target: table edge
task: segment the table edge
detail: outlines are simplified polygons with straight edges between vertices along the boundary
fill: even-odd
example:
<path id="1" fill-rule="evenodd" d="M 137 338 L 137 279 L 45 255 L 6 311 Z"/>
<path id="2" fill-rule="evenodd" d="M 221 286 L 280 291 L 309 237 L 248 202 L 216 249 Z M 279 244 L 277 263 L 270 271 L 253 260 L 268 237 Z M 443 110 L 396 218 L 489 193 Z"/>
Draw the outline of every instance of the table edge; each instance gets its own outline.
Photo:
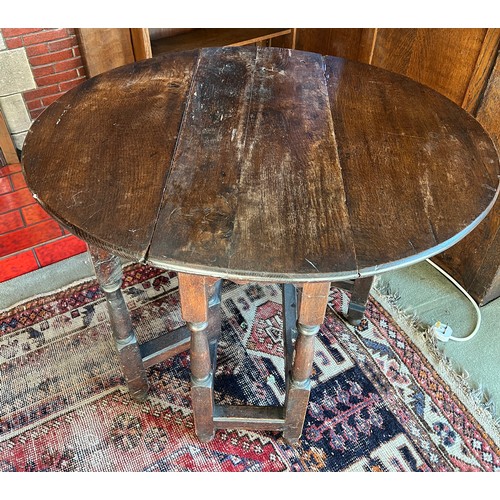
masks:
<path id="1" fill-rule="evenodd" d="M 357 270 L 327 273 L 316 273 L 312 274 L 298 273 L 292 273 L 285 275 L 277 273 L 255 273 L 247 271 L 229 271 L 206 266 L 188 266 L 167 260 L 162 261 L 146 257 L 143 263 L 149 265 L 171 271 L 215 277 L 235 281 L 248 281 L 266 283 L 294 283 L 317 282 L 336 282 L 372 276 L 406 267 L 423 261 L 443 252 L 453 246 L 473 231 L 487 216 L 493 208 L 500 194 L 500 182 L 495 194 L 487 208 L 470 224 L 450 238 L 432 247 L 408 257 L 387 263 L 363 268 Z"/>

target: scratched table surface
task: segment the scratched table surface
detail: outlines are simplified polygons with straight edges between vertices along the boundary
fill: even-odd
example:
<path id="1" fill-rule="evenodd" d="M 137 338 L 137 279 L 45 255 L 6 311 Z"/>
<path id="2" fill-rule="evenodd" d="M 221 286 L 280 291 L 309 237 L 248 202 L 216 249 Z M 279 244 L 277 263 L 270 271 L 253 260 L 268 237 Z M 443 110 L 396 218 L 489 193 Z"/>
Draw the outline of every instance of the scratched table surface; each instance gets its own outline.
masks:
<path id="1" fill-rule="evenodd" d="M 92 244 L 128 258 L 177 271 L 235 279 L 286 282 L 329 281 L 371 275 L 425 259 L 451 246 L 475 227 L 491 208 L 498 193 L 499 161 L 493 143 L 477 121 L 442 95 L 405 77 L 372 66 L 318 54 L 275 48 L 238 47 L 205 49 L 166 55 L 124 66 L 88 80 L 53 103 L 32 125 L 24 146 L 22 162 L 29 187 L 42 206 L 72 232 Z"/>

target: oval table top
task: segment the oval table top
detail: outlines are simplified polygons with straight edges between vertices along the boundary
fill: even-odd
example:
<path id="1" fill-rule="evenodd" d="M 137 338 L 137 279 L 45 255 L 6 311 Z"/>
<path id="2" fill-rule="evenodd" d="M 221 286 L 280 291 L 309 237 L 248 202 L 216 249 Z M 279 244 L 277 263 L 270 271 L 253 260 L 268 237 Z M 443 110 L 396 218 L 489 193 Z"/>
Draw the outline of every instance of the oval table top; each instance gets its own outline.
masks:
<path id="1" fill-rule="evenodd" d="M 42 206 L 68 229 L 91 244 L 132 259 L 176 271 L 233 279 L 283 282 L 332 281 L 371 275 L 415 262 L 440 253 L 471 231 L 484 217 L 498 196 L 499 157 L 489 136 L 475 119 L 442 95 L 403 76 L 368 65 L 318 54 L 277 48 L 233 47 L 204 49 L 165 55 L 124 66 L 87 80 L 52 104 L 33 124 L 25 142 L 22 161 L 28 185 Z"/>

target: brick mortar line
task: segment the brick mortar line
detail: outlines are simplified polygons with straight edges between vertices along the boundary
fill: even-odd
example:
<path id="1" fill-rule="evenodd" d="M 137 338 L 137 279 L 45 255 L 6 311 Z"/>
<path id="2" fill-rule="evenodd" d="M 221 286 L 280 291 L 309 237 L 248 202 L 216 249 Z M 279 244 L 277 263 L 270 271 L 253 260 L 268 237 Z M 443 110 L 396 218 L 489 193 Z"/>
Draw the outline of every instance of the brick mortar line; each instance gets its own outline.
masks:
<path id="1" fill-rule="evenodd" d="M 25 100 L 26 104 L 34 102 L 39 100 L 42 101 L 45 99 L 55 96 L 60 96 L 64 95 L 67 91 L 66 91 L 59 89 L 59 91 L 36 98 L 29 100 Z M 79 77 L 74 79 L 60 82 L 61 83 L 69 83 L 77 81 L 82 81 L 82 82 L 86 79 L 83 77 Z M 32 109 L 28 109 L 28 112 L 31 112 L 46 108 L 48 106 L 42 105 L 42 107 Z"/>
<path id="2" fill-rule="evenodd" d="M 36 247 L 31 247 L 30 249 L 34 257 L 36 263 L 39 269 L 43 267 L 38 258 L 37 254 L 34 249 Z"/>
<path id="3" fill-rule="evenodd" d="M 4 30 L 7 29 L 11 29 L 9 28 L 2 28 L 2 34 L 4 37 L 4 39 L 13 38 L 17 38 L 22 36 L 25 35 L 37 33 L 42 31 L 46 28 L 17 28 L 18 29 L 23 29 L 34 30 L 23 33 L 20 33 L 15 35 L 5 36 L 4 34 Z M 12 28 L 15 29 L 17 29 L 16 28 Z"/>
<path id="4" fill-rule="evenodd" d="M 61 82 L 58 83 L 60 84 L 64 84 L 73 82 L 82 80 L 80 81 L 86 80 L 86 78 L 82 76 L 78 76 L 77 78 L 74 78 L 70 80 L 66 80 Z"/>
<path id="5" fill-rule="evenodd" d="M 9 183 L 11 188 L 11 190 L 5 193 L 1 193 L 4 194 L 8 194 L 12 192 L 16 191 L 16 189 L 14 189 L 14 185 L 12 179 L 12 175 L 16 174 L 14 173 L 18 173 L 20 172 L 17 172 L 9 174 L 6 176 L 3 177 L 7 177 Z"/>
<path id="6" fill-rule="evenodd" d="M 67 28 L 33 28 L 34 31 L 31 31 L 23 33 L 7 36 L 4 35 L 4 30 L 10 28 L 4 28 L 3 27 L 2 32 L 4 39 L 20 38 L 21 37 L 34 35 L 38 33 L 50 33 L 58 30 L 65 29 L 69 29 Z M 26 29 L 31 29 L 29 28 L 23 28 Z"/>
<path id="7" fill-rule="evenodd" d="M 70 52 L 74 54 L 72 48 L 70 47 L 71 48 L 66 48 L 56 51 L 38 55 L 27 56 L 29 61 L 31 65 L 37 67 L 41 66 L 43 65 L 32 64 L 31 59 L 41 58 L 44 57 L 51 56 L 55 56 L 63 52 Z M 52 62 L 54 63 L 51 64 L 56 64 L 56 63 L 79 57 L 79 56 L 72 55 L 74 56 L 72 57 Z"/>
<path id="8" fill-rule="evenodd" d="M 28 61 L 32 69 L 45 68 L 49 66 L 53 66 L 64 63 L 70 61 L 71 62 L 82 58 L 79 56 L 72 56 L 52 61 L 42 64 L 35 63 L 31 60 L 35 58 L 48 57 L 51 55 L 57 53 L 50 53 L 44 54 L 35 56 L 34 55 L 32 59 L 28 58 Z M 70 68 L 69 69 L 73 69 L 76 67 L 81 67 L 83 64 L 83 60 L 81 65 Z M 58 73 L 63 71 L 67 71 L 68 69 L 64 69 L 56 72 Z"/>
<path id="9" fill-rule="evenodd" d="M 13 230 L 7 231 L 0 234 L 0 237 L 7 235 L 14 232 L 26 229 L 32 228 L 41 224 L 53 221 L 57 222 L 52 219 L 48 218 L 50 219 L 44 219 L 29 225 L 24 225 L 23 227 L 17 228 Z M 21 217 L 24 223 L 25 223 L 22 213 L 21 212 Z M 10 213 L 16 210 L 12 210 L 11 210 L 11 211 L 7 213 Z M 19 211 L 22 211 L 19 209 L 15 209 Z M 36 246 L 41 244 L 41 243 L 36 245 Z M 33 248 L 35 247 L 31 247 L 29 248 Z M 3 215 L 5 214 L 0 214 Z"/>
<path id="10" fill-rule="evenodd" d="M 18 209 L 16 209 L 20 212 L 21 220 L 23 221 L 24 227 L 29 227 L 23 214 L 22 209 L 23 208 L 25 208 L 26 207 L 22 207 Z M 3 234 L 5 234 L 4 232 Z"/>
<path id="11" fill-rule="evenodd" d="M 52 219 L 47 213 L 48 217 L 48 218 L 43 219 L 31 224 L 28 224 L 25 217 L 23 213 L 23 209 L 26 208 L 39 205 L 36 202 L 29 205 L 16 209 L 20 211 L 22 220 L 23 220 L 25 227 L 31 227 L 39 223 L 44 222 L 45 222 Z"/>
<path id="12" fill-rule="evenodd" d="M 2 197 L 14 194 L 14 193 L 18 193 L 23 190 L 28 190 L 30 189 L 26 186 L 24 187 L 19 188 L 21 189 L 14 190 L 0 195 L 0 202 L 2 199 Z M 32 204 L 37 202 L 34 200 L 32 201 L 34 202 L 27 205 L 23 205 L 23 207 L 31 205 Z M 23 208 L 22 207 L 18 207 L 21 208 Z M 1 207 L 1 203 L 0 205 Z"/>
<path id="13" fill-rule="evenodd" d="M 59 30 L 65 30 L 68 28 L 41 28 L 40 31 L 28 33 L 8 38 L 21 38 L 22 42 L 25 47 L 37 45 L 46 43 L 55 42 L 71 36 L 67 31 L 63 34 L 60 36 L 65 38 L 56 38 L 55 38 L 39 42 L 31 43 L 30 44 L 29 37 L 33 37 L 39 34 L 46 33 L 53 33 Z M 26 42 L 25 37 L 28 38 Z"/>
<path id="14" fill-rule="evenodd" d="M 17 251 L 7 255 L 0 257 L 0 263 L 4 259 L 10 258 L 25 252 L 31 251 L 35 257 L 36 260 L 40 267 L 43 267 L 39 262 L 35 249 L 42 247 L 48 244 L 55 243 L 67 237 L 72 236 L 71 232 L 70 234 L 64 234 L 55 238 L 37 244 Z M 6 234 L 8 233 L 3 233 Z"/>
<path id="15" fill-rule="evenodd" d="M 43 56 L 47 56 L 56 55 L 61 52 L 69 51 L 73 52 L 73 49 L 79 47 L 76 45 L 74 46 L 68 47 L 57 51 L 49 52 L 44 54 L 28 56 L 28 60 L 39 57 Z M 59 61 L 55 61 L 51 63 L 42 64 L 38 65 L 34 65 L 37 67 L 42 67 L 47 66 L 51 64 L 56 64 L 60 62 L 74 59 L 81 58 L 81 55 L 73 55 L 73 56 L 63 60 Z"/>
<path id="16" fill-rule="evenodd" d="M 8 235 L 17 231 L 27 229 L 26 225 L 21 227 L 17 228 L 16 229 L 7 231 L 0 234 L 0 238 L 1 237 Z M 0 257 L 0 258 L 4 258 L 2 257 Z M 9 253 L 8 255 L 10 255 Z"/>
<path id="17" fill-rule="evenodd" d="M 69 234 L 64 234 L 58 237 L 47 241 L 42 243 L 37 244 L 32 247 L 31 248 L 35 249 L 46 245 L 50 243 L 54 243 L 71 236 L 75 236 L 71 233 L 67 233 Z"/>
<path id="18" fill-rule="evenodd" d="M 73 70 L 68 70 L 64 72 L 50 75 L 48 75 L 41 77 L 36 77 L 35 80 L 36 82 L 36 79 L 53 78 L 58 76 L 64 73 L 75 72 L 77 76 L 70 79 L 63 79 L 59 81 L 55 81 L 54 83 L 49 83 L 45 85 L 39 85 L 39 88 L 48 87 L 54 85 L 59 85 L 63 83 L 65 83 L 76 80 L 76 79 L 80 78 L 76 69 L 71 69 Z"/>
<path id="19" fill-rule="evenodd" d="M 49 94 L 45 94 L 35 98 L 29 99 L 24 95 L 23 96 L 26 104 L 41 100 L 57 95 L 66 93 L 67 91 L 62 90 L 59 86 L 61 84 L 71 83 L 72 82 L 85 80 L 85 77 L 79 77 L 69 80 L 64 80 L 55 84 L 51 84 L 46 86 L 38 87 L 40 88 L 32 90 L 40 90 L 54 85 L 58 85 L 58 90 L 54 92 Z M 39 109 L 41 108 L 36 108 Z"/>
<path id="20" fill-rule="evenodd" d="M 31 246 L 30 248 L 20 250 L 10 254 L 8 254 L 2 257 L 0 257 L 0 262 L 5 259 L 17 256 L 18 255 L 32 250 Z"/>
<path id="21" fill-rule="evenodd" d="M 76 34 L 66 34 L 63 38 L 48 40 L 43 41 L 32 44 L 28 46 L 32 46 L 44 44 L 48 44 L 64 40 L 73 39 L 71 38 L 76 38 Z M 40 32 L 35 32 L 22 35 L 15 35 L 7 37 L 4 36 L 4 40 L 9 40 L 22 38 L 25 36 L 30 36 L 39 33 L 46 33 L 48 32 L 38 31 Z"/>
<path id="22" fill-rule="evenodd" d="M 32 253 L 36 256 L 34 252 L 32 247 L 29 248 L 20 250 L 11 254 L 5 255 L 7 256 L 0 257 L 0 263 L 5 259 L 15 257 L 23 253 L 31 252 Z"/>
<path id="23" fill-rule="evenodd" d="M 49 78 L 48 77 L 52 78 L 58 76 L 59 76 L 65 73 L 76 72 L 78 76 L 78 73 L 78 68 L 71 68 L 73 69 L 64 70 L 57 73 L 46 75 L 39 77 L 35 77 L 35 81 L 37 79 Z M 70 80 L 61 80 L 60 82 L 44 85 L 39 86 L 39 88 L 48 87 L 52 85 L 56 85 Z M 80 78 L 83 78 L 79 76 L 70 79 L 74 80 Z"/>
<path id="24" fill-rule="evenodd" d="M 27 248 L 23 249 L 17 251 L 2 257 L 0 257 L 0 260 L 5 258 L 8 257 L 14 256 L 20 253 L 30 250 L 34 250 L 46 245 L 49 244 L 57 242 L 65 238 L 71 236 L 75 236 L 70 233 L 68 234 L 64 234 L 55 238 L 36 244 Z"/>
<path id="25" fill-rule="evenodd" d="M 51 66 L 53 66 L 57 64 L 78 59 L 82 60 L 82 65 L 70 69 L 77 69 L 84 68 L 82 59 L 81 56 L 75 56 L 69 58 L 44 64 L 39 65 L 35 65 L 31 63 L 30 58 L 28 58 L 30 65 L 33 69 L 41 68 L 45 68 Z M 70 71 L 68 70 L 62 70 L 57 72 L 51 73 L 53 74 L 57 74 L 66 71 Z M 43 54 L 46 55 L 55 54 L 55 52 L 53 53 Z M 40 57 L 38 56 L 32 56 L 35 57 Z M 69 49 L 64 49 L 67 50 Z"/>
<path id="26" fill-rule="evenodd" d="M 5 231 L 0 233 L 0 237 L 11 232 L 28 227 L 26 224 L 25 219 L 24 219 L 20 209 L 14 209 L 7 212 L 2 213 L 1 212 L 0 217 L 16 212 L 20 213 L 21 220 L 23 224 L 23 226 L 17 228 L 12 230 Z"/>
<path id="27" fill-rule="evenodd" d="M 51 240 L 35 245 L 29 248 L 32 250 L 32 251 L 39 266 L 40 267 L 45 267 L 39 261 L 38 256 L 35 250 L 47 245 L 50 244 L 58 242 L 68 237 L 73 236 L 70 232 L 70 234 L 64 234 L 61 236 Z M 64 259 L 59 259 L 63 260 L 67 258 L 66 256 Z M 49 265 L 51 264 L 46 264 Z"/>
<path id="28" fill-rule="evenodd" d="M 58 50 L 51 50 L 50 45 L 59 42 L 63 42 L 69 40 L 76 41 L 75 36 L 62 39 L 55 40 L 48 42 L 43 42 L 36 44 L 25 46 L 19 47 L 22 48 L 29 49 L 33 48 L 37 48 L 43 46 L 47 48 L 47 52 L 43 52 L 38 54 L 27 54 L 28 59 L 32 57 L 37 57 L 43 55 L 55 54 L 62 51 L 67 50 L 71 50 L 79 46 L 75 43 L 73 44 Z M 13 50 L 15 49 L 10 49 Z"/>

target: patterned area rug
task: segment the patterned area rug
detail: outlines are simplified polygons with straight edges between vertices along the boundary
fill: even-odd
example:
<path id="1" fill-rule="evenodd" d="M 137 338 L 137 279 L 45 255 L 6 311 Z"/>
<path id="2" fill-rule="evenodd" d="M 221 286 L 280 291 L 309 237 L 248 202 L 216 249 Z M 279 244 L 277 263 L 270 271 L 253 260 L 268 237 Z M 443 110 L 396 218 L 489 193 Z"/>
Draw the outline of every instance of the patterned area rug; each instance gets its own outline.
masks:
<path id="1" fill-rule="evenodd" d="M 184 352 L 148 370 L 152 393 L 143 405 L 131 401 L 126 391 L 115 354 L 104 299 L 95 281 L 86 281 L 56 293 L 28 301 L 0 315 L 0 470 L 7 471 L 487 471 L 500 470 L 499 433 L 491 415 L 475 405 L 457 379 L 438 368 L 423 354 L 417 332 L 397 324 L 377 293 L 369 302 L 365 320 L 355 329 L 341 320 L 335 312 L 346 310 L 349 295 L 333 287 L 326 321 L 317 340 L 311 398 L 300 445 L 290 448 L 278 433 L 220 429 L 211 443 L 199 443 L 194 433 L 190 400 L 189 351 Z M 284 393 L 281 294 L 278 286 L 238 285 L 223 282 L 223 332 L 219 346 L 215 389 L 217 403 L 271 405 L 283 402 Z M 126 269 L 123 288 L 141 342 L 181 325 L 176 274 L 136 264 Z"/>

